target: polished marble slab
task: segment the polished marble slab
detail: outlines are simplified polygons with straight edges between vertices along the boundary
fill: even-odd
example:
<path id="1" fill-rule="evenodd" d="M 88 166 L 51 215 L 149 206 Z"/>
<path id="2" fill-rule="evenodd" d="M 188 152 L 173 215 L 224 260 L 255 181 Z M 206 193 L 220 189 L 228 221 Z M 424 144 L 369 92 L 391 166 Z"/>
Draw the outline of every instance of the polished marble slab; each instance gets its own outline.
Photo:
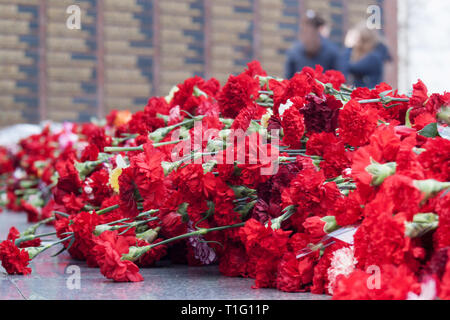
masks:
<path id="1" fill-rule="evenodd" d="M 50 254 L 57 252 L 57 248 L 53 251 L 45 252 L 34 260 L 30 265 L 33 270 L 32 274 L 25 276 L 9 276 L 0 265 L 0 299 L 33 299 L 90 300 L 94 299 L 105 300 L 124 300 L 128 299 L 137 300 L 156 300 L 160 299 L 171 300 L 209 300 L 213 299 L 234 300 L 314 300 L 330 299 L 326 296 L 314 295 L 307 293 L 286 293 L 272 289 L 252 289 L 253 279 L 231 278 L 220 275 L 217 266 L 199 267 L 191 267 L 162 263 L 158 267 L 141 269 L 144 281 L 137 283 L 115 283 L 103 277 L 98 269 L 88 268 L 85 263 L 71 259 L 66 252 L 53 259 Z M 5 239 L 10 226 L 14 225 L 21 231 L 27 227 L 26 215 L 22 214 L 3 212 L 0 216 L 0 239 Z M 38 233 L 45 232 L 45 227 Z M 76 276 L 80 275 L 78 283 Z"/>

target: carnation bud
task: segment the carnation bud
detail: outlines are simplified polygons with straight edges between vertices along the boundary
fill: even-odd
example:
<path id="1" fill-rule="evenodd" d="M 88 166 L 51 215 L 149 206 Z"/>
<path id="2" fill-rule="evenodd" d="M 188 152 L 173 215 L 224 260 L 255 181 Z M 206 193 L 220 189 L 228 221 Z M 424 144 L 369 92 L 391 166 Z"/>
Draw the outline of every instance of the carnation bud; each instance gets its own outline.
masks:
<path id="1" fill-rule="evenodd" d="M 110 230 L 112 230 L 112 227 L 108 225 L 97 225 L 94 230 L 94 232 L 93 232 L 95 236 L 98 236 L 104 232 Z"/>
<path id="2" fill-rule="evenodd" d="M 161 166 L 163 169 L 165 176 L 169 175 L 169 174 L 179 166 L 180 162 L 172 162 L 162 161 L 161 164 Z"/>
<path id="3" fill-rule="evenodd" d="M 248 187 L 240 185 L 236 186 L 231 186 L 231 187 L 234 192 L 236 198 L 239 199 L 245 198 L 256 194 L 256 190 L 248 188 Z"/>
<path id="4" fill-rule="evenodd" d="M 386 178 L 390 176 L 395 174 L 397 165 L 395 162 L 391 162 L 383 164 L 381 164 L 371 159 L 371 164 L 364 169 L 372 176 L 372 185 L 376 186 L 380 186 L 384 181 Z"/>
<path id="5" fill-rule="evenodd" d="M 405 222 L 405 235 L 410 238 L 416 238 L 422 236 L 430 231 L 435 230 L 438 226 L 439 216 L 433 213 L 419 213 L 414 216 L 412 222 Z"/>
<path id="6" fill-rule="evenodd" d="M 256 205 L 257 201 L 258 200 L 254 200 L 254 201 L 249 202 L 242 206 L 237 206 L 239 207 L 235 208 L 235 211 L 240 214 L 242 218 L 245 218 L 248 214 L 253 208 Z"/>
<path id="7" fill-rule="evenodd" d="M 234 119 L 226 118 L 220 118 L 220 120 L 224 125 L 227 128 L 231 127 L 232 123 L 233 125 Z"/>
<path id="8" fill-rule="evenodd" d="M 165 136 L 167 135 L 169 131 L 168 127 L 163 127 L 165 128 L 160 128 L 148 134 L 148 138 L 154 142 L 155 143 L 157 143 L 164 139 Z"/>
<path id="9" fill-rule="evenodd" d="M 209 140 L 207 144 L 207 150 L 210 152 L 214 152 L 222 150 L 225 145 L 224 141 L 221 139 L 211 139 L 213 140 Z"/>
<path id="10" fill-rule="evenodd" d="M 80 179 L 83 180 L 100 164 L 104 162 L 100 160 L 98 161 L 88 161 L 80 163 L 81 162 L 75 162 L 75 164 L 74 165 L 79 174 Z"/>
<path id="11" fill-rule="evenodd" d="M 206 93 L 201 90 L 196 86 L 194 86 L 193 93 L 194 96 L 197 97 L 203 96 L 207 98 L 208 97 Z"/>
<path id="12" fill-rule="evenodd" d="M 321 218 L 316 216 L 312 217 L 306 219 L 303 225 L 310 237 L 313 241 L 317 242 L 327 234 L 335 231 L 338 227 L 336 220 L 334 216 L 328 216 Z"/>
<path id="13" fill-rule="evenodd" d="M 127 254 L 123 254 L 121 258 L 121 260 L 126 260 L 134 262 L 135 261 L 139 259 L 140 257 L 151 249 L 150 245 L 141 247 L 136 247 L 134 246 L 129 248 L 129 252 Z"/>
<path id="14" fill-rule="evenodd" d="M 221 139 L 227 139 L 230 134 L 231 134 L 231 130 L 230 129 L 227 129 L 219 131 L 219 133 L 218 134 Z"/>
<path id="15" fill-rule="evenodd" d="M 50 243 L 49 245 L 47 245 L 39 247 L 31 247 L 25 248 L 29 256 L 30 261 L 31 260 L 34 259 L 37 255 L 41 253 L 47 249 L 51 247 Z"/>
<path id="16" fill-rule="evenodd" d="M 337 223 L 335 216 L 326 216 L 320 219 L 326 223 L 324 227 L 324 232 L 328 234 L 333 232 L 339 229 L 339 225 Z"/>
<path id="17" fill-rule="evenodd" d="M 442 182 L 432 179 L 428 179 L 430 180 L 415 180 L 413 181 L 413 185 L 423 193 L 425 197 L 424 200 L 426 200 L 433 196 L 433 195 L 442 191 L 446 189 L 450 188 L 450 182 Z"/>
<path id="18" fill-rule="evenodd" d="M 203 164 L 202 165 L 205 175 L 207 172 L 211 172 L 215 167 L 217 163 L 217 160 L 211 160 Z"/>
<path id="19" fill-rule="evenodd" d="M 158 236 L 158 234 L 161 229 L 162 228 L 158 227 L 154 229 L 150 229 L 142 233 L 137 234 L 136 237 L 136 238 L 144 240 L 149 243 L 152 243 Z"/>
<path id="20" fill-rule="evenodd" d="M 271 226 L 272 230 L 276 230 L 281 229 L 281 226 L 282 222 L 283 222 L 291 217 L 296 211 L 296 207 L 292 205 L 287 207 L 283 210 L 284 213 L 280 216 L 276 218 L 271 220 Z M 269 222 L 264 226 L 268 227 L 269 223 Z"/>

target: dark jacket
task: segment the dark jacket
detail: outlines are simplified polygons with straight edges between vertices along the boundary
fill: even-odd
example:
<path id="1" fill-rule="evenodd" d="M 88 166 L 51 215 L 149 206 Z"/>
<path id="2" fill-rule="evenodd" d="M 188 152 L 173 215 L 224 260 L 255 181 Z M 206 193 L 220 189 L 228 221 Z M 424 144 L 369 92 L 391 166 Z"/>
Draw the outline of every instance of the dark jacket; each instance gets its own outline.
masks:
<path id="1" fill-rule="evenodd" d="M 379 44 L 376 48 L 360 60 L 356 62 L 351 62 L 352 49 L 345 49 L 339 59 L 338 67 L 345 75 L 351 84 L 357 87 L 362 87 L 373 88 L 378 84 L 382 82 L 384 77 L 384 64 L 392 59 L 387 48 L 384 44 Z"/>
<path id="2" fill-rule="evenodd" d="M 328 70 L 337 69 L 337 64 L 339 57 L 340 50 L 339 47 L 329 40 L 322 37 L 321 40 L 321 48 L 318 54 L 314 57 L 310 57 L 305 54 L 304 48 L 302 43 L 298 41 L 288 50 L 287 55 L 285 67 L 285 76 L 288 80 L 293 77 L 295 73 L 301 71 L 305 67 L 310 67 L 315 68 L 316 65 L 321 65 L 325 71 Z"/>

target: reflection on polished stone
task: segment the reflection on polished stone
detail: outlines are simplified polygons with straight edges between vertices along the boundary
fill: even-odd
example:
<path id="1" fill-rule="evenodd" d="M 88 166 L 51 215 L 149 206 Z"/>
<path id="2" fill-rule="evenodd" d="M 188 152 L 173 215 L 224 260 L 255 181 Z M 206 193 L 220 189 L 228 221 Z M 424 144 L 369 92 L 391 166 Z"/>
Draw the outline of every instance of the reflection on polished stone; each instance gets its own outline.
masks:
<path id="1" fill-rule="evenodd" d="M 55 247 L 53 251 L 45 252 L 36 258 L 31 264 L 32 274 L 25 276 L 9 276 L 0 266 L 0 299 L 116 299 L 125 300 L 154 299 L 206 300 L 210 299 L 239 300 L 261 300 L 265 299 L 282 300 L 303 300 L 330 299 L 326 296 L 316 295 L 305 293 L 286 293 L 272 289 L 252 289 L 253 279 L 231 278 L 220 275 L 217 266 L 199 267 L 161 264 L 154 268 L 140 269 L 145 281 L 136 283 L 115 283 L 103 277 L 97 268 L 88 268 L 84 262 L 72 260 L 68 254 L 64 253 L 55 258 L 50 257 L 59 249 Z M 26 214 L 0 213 L 0 238 L 5 240 L 10 226 L 14 225 L 21 231 L 26 228 Z M 71 277 L 74 273 L 68 267 L 73 265 L 78 266 L 81 277 L 78 290 Z"/>

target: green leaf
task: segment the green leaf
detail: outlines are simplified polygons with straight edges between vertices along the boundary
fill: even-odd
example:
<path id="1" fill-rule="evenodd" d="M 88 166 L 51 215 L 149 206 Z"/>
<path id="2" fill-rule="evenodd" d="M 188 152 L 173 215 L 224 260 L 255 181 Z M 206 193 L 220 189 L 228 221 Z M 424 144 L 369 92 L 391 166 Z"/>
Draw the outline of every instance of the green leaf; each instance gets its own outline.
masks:
<path id="1" fill-rule="evenodd" d="M 438 127 L 437 123 L 434 123 L 427 125 L 425 128 L 418 132 L 421 135 L 425 137 L 432 138 L 437 137 L 439 133 L 438 132 Z"/>

